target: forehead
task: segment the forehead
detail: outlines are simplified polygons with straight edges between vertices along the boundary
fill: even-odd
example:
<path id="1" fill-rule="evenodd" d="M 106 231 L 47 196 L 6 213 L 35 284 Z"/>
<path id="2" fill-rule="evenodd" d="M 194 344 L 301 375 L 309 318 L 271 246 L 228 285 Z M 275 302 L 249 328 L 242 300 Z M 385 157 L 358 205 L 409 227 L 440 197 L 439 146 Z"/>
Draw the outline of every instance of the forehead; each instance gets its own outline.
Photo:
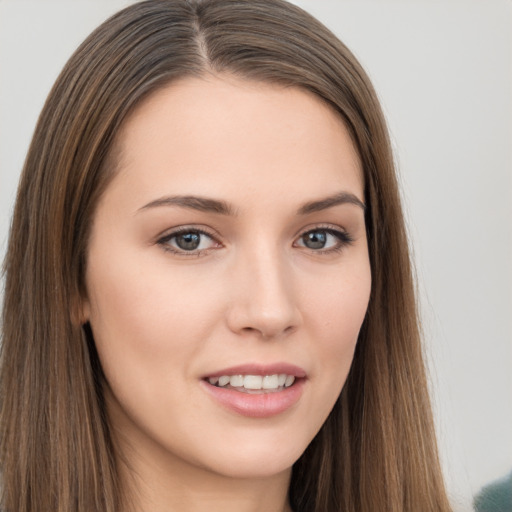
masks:
<path id="1" fill-rule="evenodd" d="M 311 189 L 311 195 L 324 194 L 331 188 L 349 188 L 363 200 L 363 181 L 360 160 L 342 119 L 333 109 L 313 94 L 298 88 L 243 80 L 229 76 L 218 77 L 208 76 L 203 78 L 187 78 L 173 83 L 157 91 L 139 105 L 125 122 L 118 135 L 117 143 L 119 158 L 118 165 L 120 179 L 131 180 L 139 192 L 154 193 L 156 188 L 161 187 L 172 193 L 175 188 L 181 193 L 229 195 L 230 191 L 243 195 L 255 190 L 262 184 L 292 194 L 296 190 Z"/>

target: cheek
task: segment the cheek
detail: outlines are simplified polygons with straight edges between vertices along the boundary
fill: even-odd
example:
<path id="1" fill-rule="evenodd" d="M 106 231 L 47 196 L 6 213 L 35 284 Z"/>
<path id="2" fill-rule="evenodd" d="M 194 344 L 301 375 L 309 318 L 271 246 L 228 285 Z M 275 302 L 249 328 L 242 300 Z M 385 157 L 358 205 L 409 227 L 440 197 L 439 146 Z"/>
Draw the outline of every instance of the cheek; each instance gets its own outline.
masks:
<path id="1" fill-rule="evenodd" d="M 111 383 L 123 380 L 127 383 L 132 382 L 149 387 L 159 379 L 165 386 L 181 379 L 188 366 L 186 361 L 193 360 L 216 316 L 215 302 L 201 284 L 183 272 L 169 275 L 169 271 L 156 264 L 150 265 L 132 256 L 114 264 L 115 259 L 96 259 L 102 265 L 89 268 L 87 282 L 90 301 L 90 320 L 98 353 L 107 379 Z"/>
<path id="2" fill-rule="evenodd" d="M 371 270 L 367 257 L 356 257 L 321 277 L 321 286 L 313 279 L 304 282 L 302 293 L 304 302 L 303 311 L 309 318 L 304 325 L 311 325 L 320 332 L 324 332 L 325 338 L 330 340 L 329 346 L 342 348 L 346 343 L 351 343 L 356 338 L 367 311 L 371 287 Z"/>
<path id="3" fill-rule="evenodd" d="M 333 334 L 332 342 L 340 351 L 347 345 L 355 345 L 361 326 L 366 314 L 369 298 L 371 286 L 371 279 L 365 278 L 354 281 L 333 293 L 333 299 L 323 305 L 328 326 Z"/>
<path id="4" fill-rule="evenodd" d="M 366 314 L 371 288 L 371 274 L 369 264 L 363 259 L 361 264 L 354 267 L 348 267 L 337 275 L 333 275 L 331 280 L 316 294 L 311 294 L 306 310 L 310 318 L 304 323 L 310 327 L 309 337 L 312 344 L 311 349 L 318 357 L 314 375 L 321 384 L 326 397 L 330 397 L 331 407 L 341 391 L 351 366 L 359 332 Z"/>

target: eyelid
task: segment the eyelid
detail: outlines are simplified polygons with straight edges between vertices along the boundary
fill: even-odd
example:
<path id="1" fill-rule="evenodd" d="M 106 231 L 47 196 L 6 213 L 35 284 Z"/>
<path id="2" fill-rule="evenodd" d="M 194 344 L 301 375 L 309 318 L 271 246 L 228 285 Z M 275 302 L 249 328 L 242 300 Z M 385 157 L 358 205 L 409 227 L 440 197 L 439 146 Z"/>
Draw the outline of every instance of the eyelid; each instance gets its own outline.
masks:
<path id="1" fill-rule="evenodd" d="M 156 238 L 156 244 L 162 247 L 162 249 L 177 256 L 190 257 L 199 257 L 212 250 L 220 248 L 218 247 L 212 247 L 205 249 L 194 250 L 192 251 L 181 250 L 168 244 L 169 241 L 180 234 L 194 232 L 199 233 L 208 237 L 214 241 L 218 245 L 223 245 L 219 240 L 220 236 L 213 229 L 202 226 L 190 225 L 182 225 L 167 230 Z"/>
<path id="2" fill-rule="evenodd" d="M 311 249 L 305 246 L 299 246 L 315 254 L 325 254 L 342 251 L 346 247 L 353 244 L 355 240 L 353 236 L 344 228 L 340 226 L 331 224 L 315 224 L 302 229 L 294 238 L 294 246 L 305 234 L 316 231 L 324 231 L 338 238 L 339 242 L 335 247 L 324 249 Z"/>
<path id="3" fill-rule="evenodd" d="M 296 239 L 300 237 L 309 232 L 317 230 L 320 231 L 324 230 L 325 231 L 332 232 L 341 233 L 349 235 L 348 230 L 342 226 L 336 224 L 326 223 L 320 223 L 316 224 L 314 223 L 304 227 L 297 231 L 294 237 Z"/>

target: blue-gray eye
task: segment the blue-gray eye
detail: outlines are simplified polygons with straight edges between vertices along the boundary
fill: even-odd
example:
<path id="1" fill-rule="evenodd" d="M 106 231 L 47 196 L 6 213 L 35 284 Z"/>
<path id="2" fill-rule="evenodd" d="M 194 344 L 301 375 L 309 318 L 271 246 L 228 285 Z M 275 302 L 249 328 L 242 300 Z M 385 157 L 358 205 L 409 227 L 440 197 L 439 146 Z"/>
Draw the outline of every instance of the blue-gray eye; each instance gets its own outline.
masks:
<path id="1" fill-rule="evenodd" d="M 310 249 L 321 249 L 325 248 L 326 242 L 327 244 L 328 233 L 324 231 L 311 231 L 306 233 L 302 236 L 302 240 L 304 244 L 304 246 Z"/>
<path id="2" fill-rule="evenodd" d="M 196 232 L 189 232 L 178 235 L 174 237 L 176 246 L 183 250 L 187 251 L 196 250 L 200 246 L 201 240 L 201 234 Z"/>
<path id="3" fill-rule="evenodd" d="M 165 236 L 158 242 L 170 251 L 178 253 L 180 252 L 185 253 L 200 252 L 211 248 L 216 244 L 215 240 L 209 235 L 201 230 L 191 229 L 185 229 L 176 231 Z"/>
<path id="4" fill-rule="evenodd" d="M 309 249 L 318 251 L 335 249 L 340 248 L 352 242 L 352 240 L 349 234 L 345 232 L 332 229 L 314 229 L 316 230 L 311 230 L 303 234 L 298 241 L 298 245 Z"/>

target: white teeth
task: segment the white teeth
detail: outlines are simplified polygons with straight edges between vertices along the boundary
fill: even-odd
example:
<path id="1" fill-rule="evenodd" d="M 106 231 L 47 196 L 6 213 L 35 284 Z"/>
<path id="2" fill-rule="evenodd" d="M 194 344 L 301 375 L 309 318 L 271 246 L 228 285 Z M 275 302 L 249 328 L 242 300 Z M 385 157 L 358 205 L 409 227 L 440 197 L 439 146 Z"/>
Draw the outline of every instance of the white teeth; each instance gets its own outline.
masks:
<path id="1" fill-rule="evenodd" d="M 277 389 L 279 385 L 278 382 L 278 375 L 272 375 L 270 376 L 265 376 L 263 377 L 262 386 L 263 389 Z"/>
<path id="2" fill-rule="evenodd" d="M 222 387 L 223 386 L 227 385 L 230 381 L 230 376 L 223 376 L 219 377 L 218 385 Z"/>
<path id="3" fill-rule="evenodd" d="M 284 386 L 286 387 L 290 387 L 294 382 L 296 377 L 289 375 L 286 377 L 286 380 Z"/>
<path id="4" fill-rule="evenodd" d="M 244 384 L 244 379 L 243 375 L 234 375 L 230 377 L 230 385 L 233 387 L 242 387 Z"/>
<path id="5" fill-rule="evenodd" d="M 296 378 L 292 375 L 282 374 L 264 375 L 266 376 L 256 375 L 238 375 L 225 375 L 217 377 L 209 377 L 208 381 L 211 385 L 215 385 L 219 387 L 231 386 L 233 388 L 244 388 L 248 390 L 277 390 L 284 387 L 290 387 L 294 382 Z"/>
<path id="6" fill-rule="evenodd" d="M 262 389 L 262 384 L 263 378 L 262 376 L 252 375 L 246 375 L 244 378 L 243 387 L 247 389 L 254 389 L 252 390 Z"/>

